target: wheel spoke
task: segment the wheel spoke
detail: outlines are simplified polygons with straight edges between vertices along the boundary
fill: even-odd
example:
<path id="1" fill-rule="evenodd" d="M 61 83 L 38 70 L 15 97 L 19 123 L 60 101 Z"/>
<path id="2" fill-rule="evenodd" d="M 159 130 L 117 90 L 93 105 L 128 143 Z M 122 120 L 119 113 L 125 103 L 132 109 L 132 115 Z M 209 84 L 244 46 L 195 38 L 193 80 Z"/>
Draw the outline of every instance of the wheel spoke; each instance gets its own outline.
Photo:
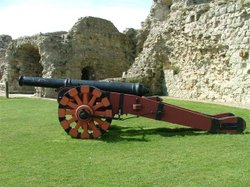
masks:
<path id="1" fill-rule="evenodd" d="M 78 105 L 82 105 L 82 102 L 77 94 L 76 96 L 75 94 L 74 98 L 76 101 Z"/>
<path id="2" fill-rule="evenodd" d="M 88 123 L 86 122 L 82 122 L 83 133 L 81 134 L 81 138 L 84 139 L 89 139 L 90 137 L 88 130 L 89 130 L 88 125 Z"/>
<path id="3" fill-rule="evenodd" d="M 96 126 L 92 120 L 91 122 L 89 122 L 90 127 L 93 131 L 93 137 L 96 138 L 101 136 L 101 132 Z"/>
<path id="4" fill-rule="evenodd" d="M 87 86 L 81 86 L 80 90 L 81 90 L 82 95 L 83 93 L 83 104 L 86 105 L 88 104 L 89 97 L 88 99 L 90 90 L 91 89 Z"/>
<path id="5" fill-rule="evenodd" d="M 72 118 L 66 121 L 70 124 L 76 121 L 78 119 L 76 117 L 72 117 Z"/>
<path id="6" fill-rule="evenodd" d="M 73 109 L 75 109 L 79 106 L 78 105 L 70 101 L 69 101 L 67 105 Z"/>
<path id="7" fill-rule="evenodd" d="M 70 136 L 74 138 L 76 138 L 78 134 L 78 131 L 74 128 L 72 128 L 69 133 Z"/>
<path id="8" fill-rule="evenodd" d="M 112 110 L 107 110 L 103 111 L 96 111 L 95 110 L 94 115 L 97 116 L 108 118 L 106 117 L 111 118 L 112 118 Z"/>
<path id="9" fill-rule="evenodd" d="M 110 126 L 110 123 L 106 121 L 104 121 L 98 118 L 94 118 L 94 121 L 97 122 L 97 123 L 102 130 L 107 131 Z"/>
<path id="10" fill-rule="evenodd" d="M 66 115 L 74 115 L 75 111 L 75 110 L 70 109 L 66 109 L 66 113 L 65 111 Z"/>
<path id="11" fill-rule="evenodd" d="M 60 118 L 65 117 L 66 113 L 66 109 L 62 108 L 59 108 L 58 111 L 58 115 Z"/>
<path id="12" fill-rule="evenodd" d="M 99 103 L 93 106 L 93 110 L 97 110 L 102 107 L 103 107 L 103 104 L 101 103 Z"/>
<path id="13" fill-rule="evenodd" d="M 89 101 L 88 95 L 89 94 L 85 93 L 83 95 L 83 104 L 87 105 Z"/>
<path id="14" fill-rule="evenodd" d="M 88 104 L 89 106 L 93 106 L 96 100 L 96 97 L 94 95 L 89 102 Z"/>
<path id="15" fill-rule="evenodd" d="M 79 95 L 78 89 L 74 88 L 73 88 L 68 91 L 68 92 L 71 97 L 74 98 L 74 99 L 78 105 L 81 105 L 82 103 L 81 99 L 80 101 L 78 94 Z"/>
<path id="16" fill-rule="evenodd" d="M 70 126 L 70 125 L 67 120 L 64 120 L 60 122 L 62 127 L 63 127 L 64 130 L 68 129 Z"/>
<path id="17" fill-rule="evenodd" d="M 80 122 L 78 121 L 76 126 L 74 128 L 78 131 L 81 126 L 82 126 Z"/>

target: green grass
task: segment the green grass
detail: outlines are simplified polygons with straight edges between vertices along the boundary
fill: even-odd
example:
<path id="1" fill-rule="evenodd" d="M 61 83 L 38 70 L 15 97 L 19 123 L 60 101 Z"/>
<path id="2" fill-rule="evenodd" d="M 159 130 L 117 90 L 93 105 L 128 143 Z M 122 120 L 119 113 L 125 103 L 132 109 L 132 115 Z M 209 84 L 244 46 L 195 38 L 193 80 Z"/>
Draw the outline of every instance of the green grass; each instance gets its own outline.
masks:
<path id="1" fill-rule="evenodd" d="M 243 135 L 228 135 L 224 134 L 214 135 L 190 130 L 186 130 L 181 127 L 166 123 L 142 118 L 138 118 L 122 121 L 112 121 L 110 132 L 106 134 L 100 140 L 83 140 L 71 139 L 61 128 L 57 119 L 57 102 L 47 100 L 18 98 L 6 99 L 0 96 L 0 166 L 0 186 L 101 186 L 200 186 L 250 186 L 250 180 L 250 110 L 193 102 L 174 100 L 168 100 L 169 103 L 212 114 L 223 112 L 232 112 L 244 118 L 247 122 L 247 128 Z"/>

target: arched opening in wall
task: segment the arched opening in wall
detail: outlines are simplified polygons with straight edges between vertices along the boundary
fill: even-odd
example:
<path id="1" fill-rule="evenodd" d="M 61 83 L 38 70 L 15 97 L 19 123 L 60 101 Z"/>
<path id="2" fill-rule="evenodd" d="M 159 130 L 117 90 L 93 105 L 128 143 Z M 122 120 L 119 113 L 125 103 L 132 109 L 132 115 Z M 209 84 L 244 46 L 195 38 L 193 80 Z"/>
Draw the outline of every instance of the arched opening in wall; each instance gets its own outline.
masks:
<path id="1" fill-rule="evenodd" d="M 16 80 L 16 78 L 22 75 L 29 76 L 42 76 L 43 67 L 42 66 L 40 63 L 41 56 L 40 55 L 38 47 L 34 46 L 30 44 L 25 44 L 17 48 L 16 52 L 13 56 L 14 60 L 12 65 L 13 69 L 12 74 L 13 79 Z M 19 92 L 28 93 L 35 93 L 35 88 L 33 87 L 24 86 L 22 87 L 18 87 L 17 91 Z"/>
<path id="2" fill-rule="evenodd" d="M 85 66 L 87 67 L 83 67 L 81 73 L 82 73 L 81 76 L 81 80 L 95 80 L 95 73 L 93 68 L 89 66 Z"/>

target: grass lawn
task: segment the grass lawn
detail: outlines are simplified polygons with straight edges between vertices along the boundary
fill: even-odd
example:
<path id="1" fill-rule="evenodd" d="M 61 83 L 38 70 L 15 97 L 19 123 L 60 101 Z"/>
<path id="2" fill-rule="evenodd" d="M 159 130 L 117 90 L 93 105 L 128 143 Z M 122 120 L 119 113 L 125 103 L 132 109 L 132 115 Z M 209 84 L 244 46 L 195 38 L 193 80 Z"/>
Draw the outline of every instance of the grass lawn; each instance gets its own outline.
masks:
<path id="1" fill-rule="evenodd" d="M 244 134 L 234 135 L 228 135 L 224 134 L 214 135 L 203 132 L 194 131 L 163 122 L 141 118 L 122 121 L 112 121 L 110 132 L 105 134 L 100 140 L 80 140 L 70 138 L 59 125 L 57 114 L 57 103 L 53 101 L 40 99 L 16 98 L 7 99 L 0 97 L 0 180 L 0 186 L 70 186 L 158 186 L 216 186 L 220 187 L 225 186 L 250 186 L 250 109 L 244 109 L 201 103 L 176 100 L 171 99 L 166 102 L 210 114 L 225 112 L 232 112 L 244 118 L 248 124 Z"/>

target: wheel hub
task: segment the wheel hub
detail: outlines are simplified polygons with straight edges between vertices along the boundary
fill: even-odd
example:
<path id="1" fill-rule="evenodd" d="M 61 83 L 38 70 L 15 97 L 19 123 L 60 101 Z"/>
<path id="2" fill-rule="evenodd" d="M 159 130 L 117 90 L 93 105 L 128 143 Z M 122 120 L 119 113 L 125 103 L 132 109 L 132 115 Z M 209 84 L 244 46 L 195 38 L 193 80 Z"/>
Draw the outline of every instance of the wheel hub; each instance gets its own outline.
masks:
<path id="1" fill-rule="evenodd" d="M 83 120 L 85 120 L 89 118 L 90 118 L 90 114 L 86 111 L 85 110 L 81 110 L 79 113 L 79 118 Z"/>
<path id="2" fill-rule="evenodd" d="M 93 115 L 93 111 L 90 106 L 86 105 L 83 105 L 79 106 L 76 110 L 75 116 L 79 119 L 78 120 L 89 122 L 90 121 L 91 121 L 92 118 L 90 117 Z"/>

